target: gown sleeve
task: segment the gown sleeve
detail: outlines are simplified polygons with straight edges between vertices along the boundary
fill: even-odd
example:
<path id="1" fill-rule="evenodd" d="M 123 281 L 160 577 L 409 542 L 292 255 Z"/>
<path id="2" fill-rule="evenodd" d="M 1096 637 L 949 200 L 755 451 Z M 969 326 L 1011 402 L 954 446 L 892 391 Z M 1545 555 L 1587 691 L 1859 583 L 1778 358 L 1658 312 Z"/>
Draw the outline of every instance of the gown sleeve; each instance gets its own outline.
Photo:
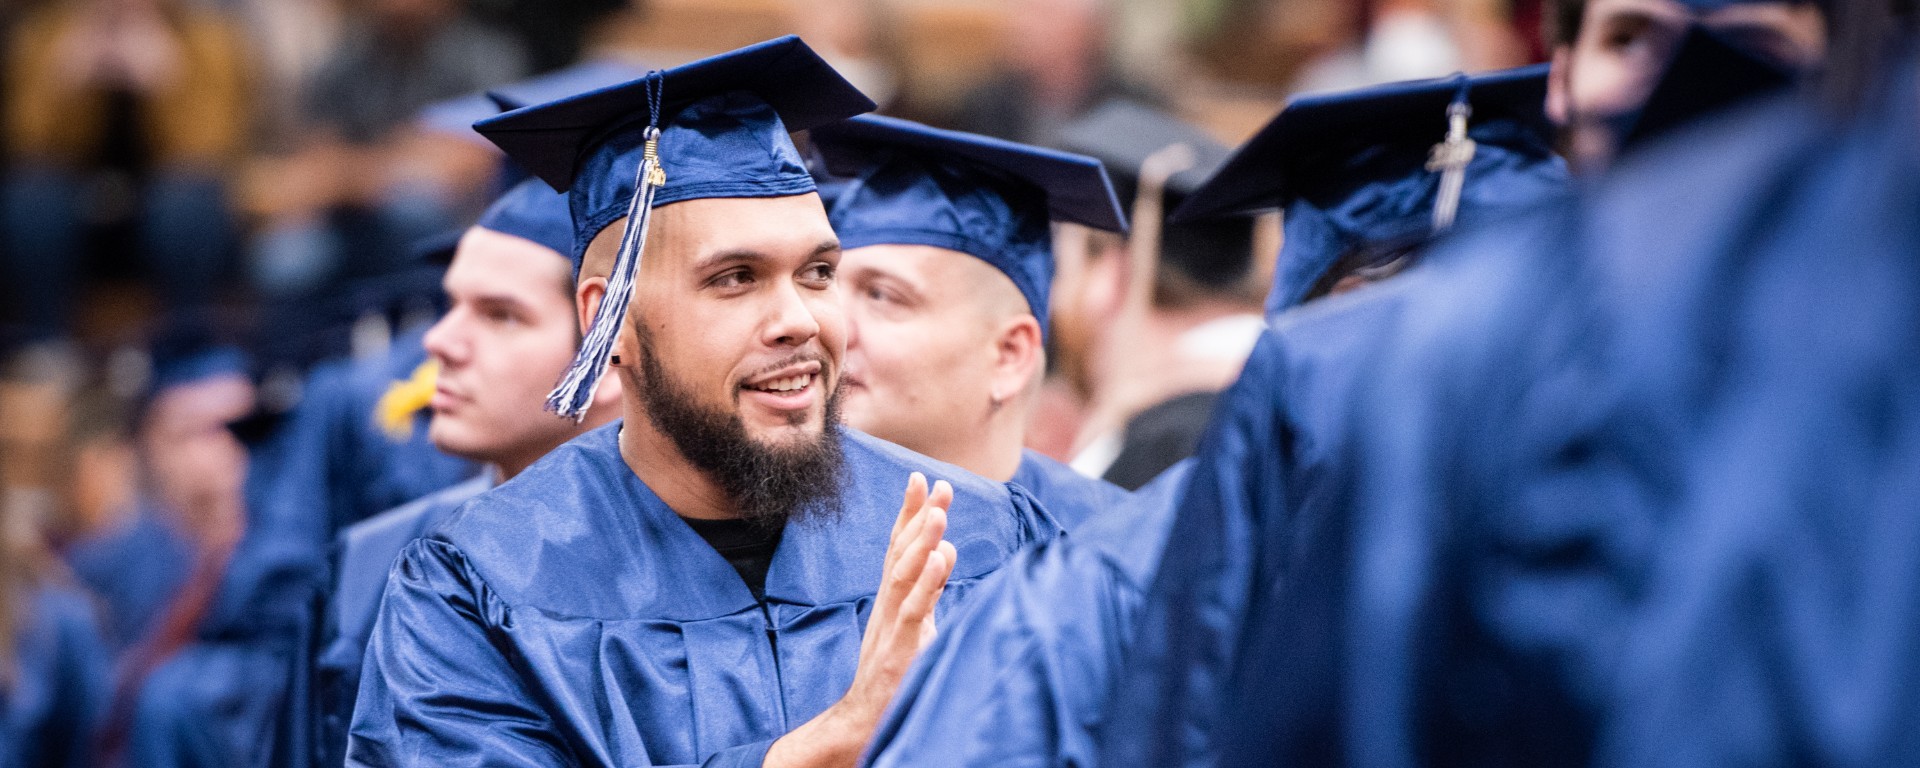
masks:
<path id="1" fill-rule="evenodd" d="M 423 539 L 412 542 L 394 565 L 369 644 L 347 746 L 348 766 L 569 766 L 584 765 L 555 722 L 509 660 L 513 653 L 495 642 L 499 627 L 510 622 L 506 607 L 453 545 L 438 540 Z M 707 768 L 758 767 L 773 739 L 723 749 L 700 763 Z"/>
<path id="2" fill-rule="evenodd" d="M 557 735 L 555 724 L 538 706 L 489 635 L 490 594 L 458 550 L 443 542 L 420 539 L 408 546 L 394 566 L 369 645 L 347 748 L 349 766 L 564 766 L 577 764 Z"/>

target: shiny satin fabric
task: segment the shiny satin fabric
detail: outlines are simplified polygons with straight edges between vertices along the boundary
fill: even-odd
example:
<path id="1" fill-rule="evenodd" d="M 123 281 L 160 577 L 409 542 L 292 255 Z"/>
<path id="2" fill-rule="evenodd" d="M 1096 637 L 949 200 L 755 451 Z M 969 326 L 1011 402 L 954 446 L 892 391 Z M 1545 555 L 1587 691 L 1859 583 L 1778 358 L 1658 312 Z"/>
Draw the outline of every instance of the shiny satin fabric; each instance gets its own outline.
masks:
<path id="1" fill-rule="evenodd" d="M 1176 516 L 1175 496 L 1184 486 L 1190 462 L 1182 462 L 1114 507 L 1101 510 L 1067 536 L 1019 554 L 1000 572 L 983 582 L 967 609 L 947 623 L 905 680 L 863 761 L 874 766 L 1089 765 L 1095 756 L 1106 691 L 1114 675 L 1126 664 L 1138 605 Z"/>
<path id="2" fill-rule="evenodd" d="M 409 545 L 395 566 L 369 646 L 347 750 L 350 765 L 758 765 L 773 740 L 831 706 L 851 685 L 865 621 L 902 493 L 912 470 L 953 483 L 955 490 L 947 538 L 957 550 L 957 565 L 940 607 L 944 618 L 1017 549 L 1057 536 L 1060 526 L 1021 488 L 987 481 L 848 429 L 844 434 L 846 484 L 835 515 L 789 523 L 768 572 L 765 603 L 758 602 L 729 564 L 638 480 L 620 457 L 615 423 L 566 444 L 514 479 L 467 504 L 434 533 Z"/>
<path id="3" fill-rule="evenodd" d="M 1643 602 L 1607 696 L 1595 764 L 1608 766 L 1831 765 L 1912 765 L 1920 754 L 1919 643 L 1920 572 L 1912 553 L 1920 535 L 1920 365 L 1920 147 L 1913 139 L 1920 120 L 1920 60 L 1909 46 L 1904 61 L 1850 122 L 1802 132 L 1778 116 L 1753 115 L 1721 153 L 1791 158 L 1787 163 L 1743 170 L 1735 215 L 1704 223 L 1713 251 L 1648 254 L 1689 265 L 1673 292 L 1617 295 L 1627 318 L 1653 317 L 1623 328 L 1623 345 L 1646 350 L 1679 327 L 1684 351 L 1715 350 L 1695 384 L 1711 404 L 1693 423 L 1683 457 L 1682 505 L 1661 533 Z M 1779 140 L 1749 135 L 1764 130 L 1787 138 L 1780 154 L 1754 150 Z"/>
<path id="4" fill-rule="evenodd" d="M 1125 503 L 1132 493 L 1112 483 L 1080 474 L 1070 466 L 1027 448 L 1011 482 L 1025 489 L 1036 498 L 1065 530 L 1074 530 L 1087 520 L 1118 509 Z"/>
<path id="5" fill-rule="evenodd" d="M 95 738 L 109 697 L 108 656 L 101 639 L 89 596 L 75 587 L 44 585 L 30 590 L 18 606 L 24 623 L 16 629 L 14 658 L 1 660 L 12 665 L 8 677 L 0 678 L 0 765 L 9 768 L 88 768 L 94 765 Z"/>
<path id="6" fill-rule="evenodd" d="M 1782 102 L 1709 122 L 1622 164 L 1584 199 L 1532 217 L 1528 226 L 1446 247 L 1355 407 L 1356 499 L 1331 588 L 1305 616 L 1331 615 L 1337 638 L 1319 657 L 1329 684 L 1277 693 L 1268 681 L 1244 676 L 1223 704 L 1232 715 L 1219 764 L 1470 765 L 1886 765 L 1912 762 L 1912 483 L 1916 271 L 1914 105 L 1910 86 L 1895 112 L 1840 131 L 1803 106 Z M 1274 610 L 1241 670 L 1312 663 L 1288 643 L 1328 631 Z M 1287 745 L 1322 744 L 1305 758 Z"/>
<path id="7" fill-rule="evenodd" d="M 1223 704 L 1222 695 L 1250 677 L 1285 692 L 1265 704 L 1287 709 L 1297 692 L 1326 685 L 1331 616 L 1309 610 L 1316 596 L 1339 585 L 1329 567 L 1341 547 L 1351 471 L 1345 415 L 1374 355 L 1384 346 L 1417 276 L 1326 299 L 1281 317 L 1259 342 L 1239 382 L 1227 392 L 1196 457 L 1194 475 L 1178 504 L 1177 536 L 1170 538 L 1143 603 L 1134 659 L 1118 676 L 1108 695 L 1108 715 L 1102 726 L 1101 764 L 1203 765 L 1219 759 L 1217 734 L 1240 715 Z M 1246 662 L 1248 647 L 1265 647 L 1259 639 L 1270 620 L 1300 630 L 1285 649 L 1289 666 Z"/>
<path id="8" fill-rule="evenodd" d="M 315 746 L 317 765 L 336 766 L 343 763 L 347 729 L 357 691 L 363 658 L 394 561 L 408 544 L 435 528 L 463 504 L 494 486 L 491 474 L 482 475 L 352 525 L 338 537 L 335 547 L 335 587 L 326 606 L 314 672 L 315 706 Z"/>

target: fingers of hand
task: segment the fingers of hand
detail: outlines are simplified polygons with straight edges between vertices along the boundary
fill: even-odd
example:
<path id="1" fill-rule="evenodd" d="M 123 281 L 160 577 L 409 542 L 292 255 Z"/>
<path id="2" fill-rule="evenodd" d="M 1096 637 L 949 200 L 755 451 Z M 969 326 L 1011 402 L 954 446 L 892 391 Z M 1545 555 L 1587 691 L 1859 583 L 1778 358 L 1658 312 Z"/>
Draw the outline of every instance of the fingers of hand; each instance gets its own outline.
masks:
<path id="1" fill-rule="evenodd" d="M 940 541 L 938 547 L 928 554 L 911 590 L 901 605 L 898 620 L 901 639 L 911 641 L 916 651 L 932 639 L 932 626 L 934 610 L 953 570 L 955 562 L 955 551 L 950 542 Z"/>
<path id="2" fill-rule="evenodd" d="M 950 510 L 953 498 L 953 487 L 946 481 L 942 480 L 935 483 L 930 493 L 926 498 L 922 506 L 923 509 L 936 507 L 943 510 Z"/>
<path id="3" fill-rule="evenodd" d="M 908 522 L 916 516 L 927 500 L 928 486 L 925 476 L 919 472 L 912 472 L 903 496 L 903 503 L 898 513 L 890 537 L 890 545 L 897 543 L 901 533 Z"/>
<path id="4" fill-rule="evenodd" d="M 911 537 L 903 539 L 900 555 L 890 573 L 889 581 L 903 590 L 911 586 L 927 561 L 928 556 L 935 551 L 945 532 L 947 520 L 946 510 L 938 507 L 930 507 L 923 511 L 910 527 Z"/>

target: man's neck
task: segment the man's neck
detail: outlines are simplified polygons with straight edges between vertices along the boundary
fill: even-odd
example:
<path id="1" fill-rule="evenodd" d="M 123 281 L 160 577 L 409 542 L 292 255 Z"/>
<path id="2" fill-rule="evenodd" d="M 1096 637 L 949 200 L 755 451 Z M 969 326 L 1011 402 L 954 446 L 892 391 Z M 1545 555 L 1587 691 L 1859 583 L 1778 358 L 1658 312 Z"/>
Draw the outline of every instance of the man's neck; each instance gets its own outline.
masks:
<path id="1" fill-rule="evenodd" d="M 621 455 L 630 470 L 671 509 L 681 517 L 706 520 L 738 518 L 738 513 L 727 494 L 704 472 L 687 460 L 669 438 L 656 429 L 637 405 L 629 405 L 618 437 Z"/>
<path id="2" fill-rule="evenodd" d="M 960 467 L 983 477 L 1002 482 L 1011 480 L 1023 460 L 1025 425 L 1031 409 L 1030 399 L 1024 394 L 1007 402 L 989 416 L 982 429 L 964 439 L 950 441 L 934 450 L 921 451 L 930 457 Z"/>
<path id="3" fill-rule="evenodd" d="M 559 441 L 543 445 L 516 457 L 495 459 L 486 462 L 496 472 L 497 484 L 512 479 L 545 456 L 566 443 L 613 420 L 613 414 L 606 409 L 596 407 L 588 412 L 586 419 L 575 429 L 566 433 Z"/>

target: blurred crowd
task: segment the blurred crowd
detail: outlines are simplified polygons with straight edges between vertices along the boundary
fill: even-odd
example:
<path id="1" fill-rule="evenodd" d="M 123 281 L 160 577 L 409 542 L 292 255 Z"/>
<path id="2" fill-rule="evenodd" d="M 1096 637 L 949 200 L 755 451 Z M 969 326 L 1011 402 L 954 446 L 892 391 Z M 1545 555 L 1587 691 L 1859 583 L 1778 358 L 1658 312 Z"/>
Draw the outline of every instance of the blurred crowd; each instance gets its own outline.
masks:
<path id="1" fill-rule="evenodd" d="M 9 661 L 59 649 L 58 665 L 107 669 L 84 695 L 39 700 L 92 702 L 104 715 L 44 718 L 100 728 L 37 734 L 44 754 L 101 750 L 108 759 L 143 754 L 133 723 L 181 702 L 146 700 L 144 691 L 207 697 L 182 711 L 220 711 L 231 691 L 197 691 L 190 679 L 153 685 L 181 656 L 230 647 L 277 658 L 315 655 L 314 603 L 329 577 L 312 556 L 352 524 L 487 471 L 435 449 L 425 430 L 435 364 L 422 344 L 427 327 L 447 309 L 441 252 L 524 175 L 468 126 L 511 105 L 512 85 L 547 73 L 598 72 L 603 85 L 788 32 L 799 34 L 888 115 L 1036 145 L 1099 154 L 1082 130 L 1116 102 L 1159 110 L 1194 125 L 1209 156 L 1113 175 L 1140 237 L 1180 201 L 1179 170 L 1221 161 L 1295 95 L 1546 62 L 1553 0 L 13 0 L 0 9 L 0 496 L 0 690 L 10 685 Z M 1281 229 L 1275 216 L 1228 241 L 1251 261 L 1222 267 L 1217 232 L 1181 232 L 1143 263 L 1119 234 L 1061 227 L 1047 362 L 1025 445 L 1133 491 L 1188 454 L 1259 337 Z M 326 750 L 285 734 L 257 733 L 225 739 L 305 756 Z M 297 718 L 279 713 L 232 722 L 267 730 Z M 268 683 L 328 692 L 329 680 Z M 96 642 L 61 640 L 84 624 Z"/>
<path id="2" fill-rule="evenodd" d="M 799 33 L 892 115 L 1041 145 L 1062 146 L 1062 128 L 1114 98 L 1170 109 L 1229 144 L 1246 136 L 1290 93 L 1510 66 L 1540 59 L 1539 2 L 1488 0 L 1017 0 L 747 0 L 743 2 L 570 0 L 30 0 L 8 4 L 0 18 L 4 76 L 0 81 L 0 362 L 0 469 L 12 538 L 26 550 L 71 555 L 83 542 L 139 524 L 177 528 L 181 559 L 229 546 L 242 522 L 243 439 L 266 437 L 304 399 L 315 367 L 335 360 L 374 360 L 440 311 L 439 268 L 419 255 L 472 222 L 506 184 L 497 152 L 464 127 L 476 114 L 435 115 L 428 107 L 581 61 L 662 67 L 787 31 Z M 1093 403 L 1099 373 L 1067 354 L 1049 385 L 1029 442 L 1064 459 L 1089 435 L 1173 392 L 1224 385 L 1244 348 L 1219 368 L 1175 381 L 1138 368 L 1111 376 L 1123 391 Z M 236 353 L 227 390 L 175 407 L 153 393 L 170 366 L 212 347 Z M 1257 306 L 1267 274 L 1259 270 L 1225 288 L 1201 286 L 1183 301 L 1182 330 Z M 253 431 L 217 428 L 244 418 Z"/>

